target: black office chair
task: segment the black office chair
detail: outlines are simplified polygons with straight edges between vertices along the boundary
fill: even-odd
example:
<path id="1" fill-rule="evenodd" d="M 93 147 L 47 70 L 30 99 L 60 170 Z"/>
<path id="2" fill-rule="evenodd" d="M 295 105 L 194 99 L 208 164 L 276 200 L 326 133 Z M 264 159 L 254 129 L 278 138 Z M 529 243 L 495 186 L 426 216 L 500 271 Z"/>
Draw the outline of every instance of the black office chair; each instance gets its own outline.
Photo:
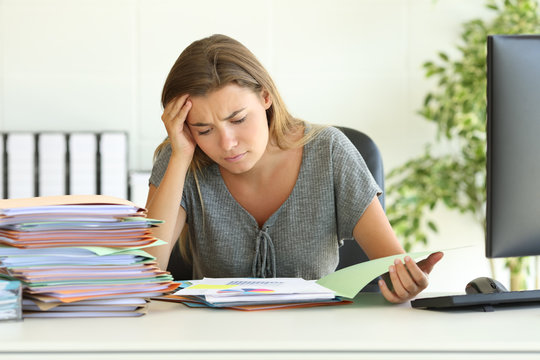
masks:
<path id="1" fill-rule="evenodd" d="M 167 268 L 167 271 L 169 271 L 175 280 L 189 280 L 193 278 L 192 269 L 192 264 L 185 261 L 180 252 L 178 240 L 173 247 L 169 260 Z"/>
<path id="2" fill-rule="evenodd" d="M 355 129 L 344 127 L 336 127 L 343 132 L 356 147 L 364 159 L 376 182 L 383 191 L 383 194 L 379 198 L 381 204 L 385 209 L 384 188 L 384 176 L 382 158 L 379 149 L 373 140 L 365 134 Z M 337 269 L 339 269 L 368 260 L 366 255 L 356 241 L 352 240 L 347 240 L 339 250 L 339 261 Z M 167 269 L 176 280 L 187 280 L 192 278 L 192 269 L 191 264 L 187 264 L 182 258 L 179 249 L 178 244 L 175 244 L 171 254 Z M 373 282 L 367 287 L 368 291 L 373 291 L 376 284 Z"/>

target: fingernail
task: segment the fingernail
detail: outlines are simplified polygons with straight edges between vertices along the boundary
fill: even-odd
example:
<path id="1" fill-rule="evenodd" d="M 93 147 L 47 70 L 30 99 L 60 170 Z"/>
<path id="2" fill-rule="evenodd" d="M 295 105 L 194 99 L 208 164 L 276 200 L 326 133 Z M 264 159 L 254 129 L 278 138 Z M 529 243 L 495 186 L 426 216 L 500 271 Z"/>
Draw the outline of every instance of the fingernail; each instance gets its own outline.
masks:
<path id="1" fill-rule="evenodd" d="M 389 272 L 393 273 L 395 270 L 394 264 L 393 266 L 392 264 L 389 268 Z"/>
<path id="2" fill-rule="evenodd" d="M 410 256 L 407 256 L 403 259 L 407 262 L 411 262 L 412 260 Z"/>
<path id="3" fill-rule="evenodd" d="M 394 260 L 394 264 L 397 265 L 401 263 L 400 259 L 398 258 L 397 258 Z"/>

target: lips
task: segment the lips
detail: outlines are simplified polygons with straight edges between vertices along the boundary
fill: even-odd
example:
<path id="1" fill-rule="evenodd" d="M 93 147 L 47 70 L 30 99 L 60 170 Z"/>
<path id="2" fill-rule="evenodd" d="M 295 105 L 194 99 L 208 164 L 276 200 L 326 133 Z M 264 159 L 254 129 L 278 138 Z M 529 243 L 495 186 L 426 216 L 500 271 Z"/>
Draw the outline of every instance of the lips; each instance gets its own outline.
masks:
<path id="1" fill-rule="evenodd" d="M 224 159 L 229 162 L 235 162 L 240 160 L 244 157 L 246 153 L 245 152 L 240 154 L 228 157 L 225 157 Z"/>

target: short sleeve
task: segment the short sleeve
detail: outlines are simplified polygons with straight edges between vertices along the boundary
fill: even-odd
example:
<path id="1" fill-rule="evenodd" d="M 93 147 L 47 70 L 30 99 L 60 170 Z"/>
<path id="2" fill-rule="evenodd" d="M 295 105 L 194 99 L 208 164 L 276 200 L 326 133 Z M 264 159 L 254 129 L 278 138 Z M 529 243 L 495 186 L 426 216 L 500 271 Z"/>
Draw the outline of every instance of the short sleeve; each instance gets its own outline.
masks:
<path id="1" fill-rule="evenodd" d="M 334 182 L 334 192 L 336 203 L 338 234 L 338 239 L 348 239 L 353 237 L 353 230 L 359 220 L 375 196 L 382 194 L 382 191 L 373 177 L 360 153 L 357 149 L 343 133 L 337 130 L 332 146 L 332 162 Z"/>
<path id="2" fill-rule="evenodd" d="M 149 183 L 159 188 L 159 186 L 167 168 L 171 154 L 172 150 L 170 144 L 166 144 L 157 155 L 157 156 L 154 162 L 149 181 Z"/>

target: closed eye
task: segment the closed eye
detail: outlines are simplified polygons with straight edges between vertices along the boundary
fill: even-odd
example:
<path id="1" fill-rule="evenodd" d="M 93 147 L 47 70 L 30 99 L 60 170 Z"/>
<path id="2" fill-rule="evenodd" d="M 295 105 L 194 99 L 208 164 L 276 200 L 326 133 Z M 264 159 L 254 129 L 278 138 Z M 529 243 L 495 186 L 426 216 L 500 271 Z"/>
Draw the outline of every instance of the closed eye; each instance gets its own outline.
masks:
<path id="1" fill-rule="evenodd" d="M 208 130 L 198 131 L 198 135 L 206 135 L 210 133 L 210 129 L 206 129 Z"/>
<path id="2" fill-rule="evenodd" d="M 244 122 L 246 120 L 247 116 L 244 116 L 244 117 L 238 120 L 230 121 L 234 124 L 240 124 Z"/>

